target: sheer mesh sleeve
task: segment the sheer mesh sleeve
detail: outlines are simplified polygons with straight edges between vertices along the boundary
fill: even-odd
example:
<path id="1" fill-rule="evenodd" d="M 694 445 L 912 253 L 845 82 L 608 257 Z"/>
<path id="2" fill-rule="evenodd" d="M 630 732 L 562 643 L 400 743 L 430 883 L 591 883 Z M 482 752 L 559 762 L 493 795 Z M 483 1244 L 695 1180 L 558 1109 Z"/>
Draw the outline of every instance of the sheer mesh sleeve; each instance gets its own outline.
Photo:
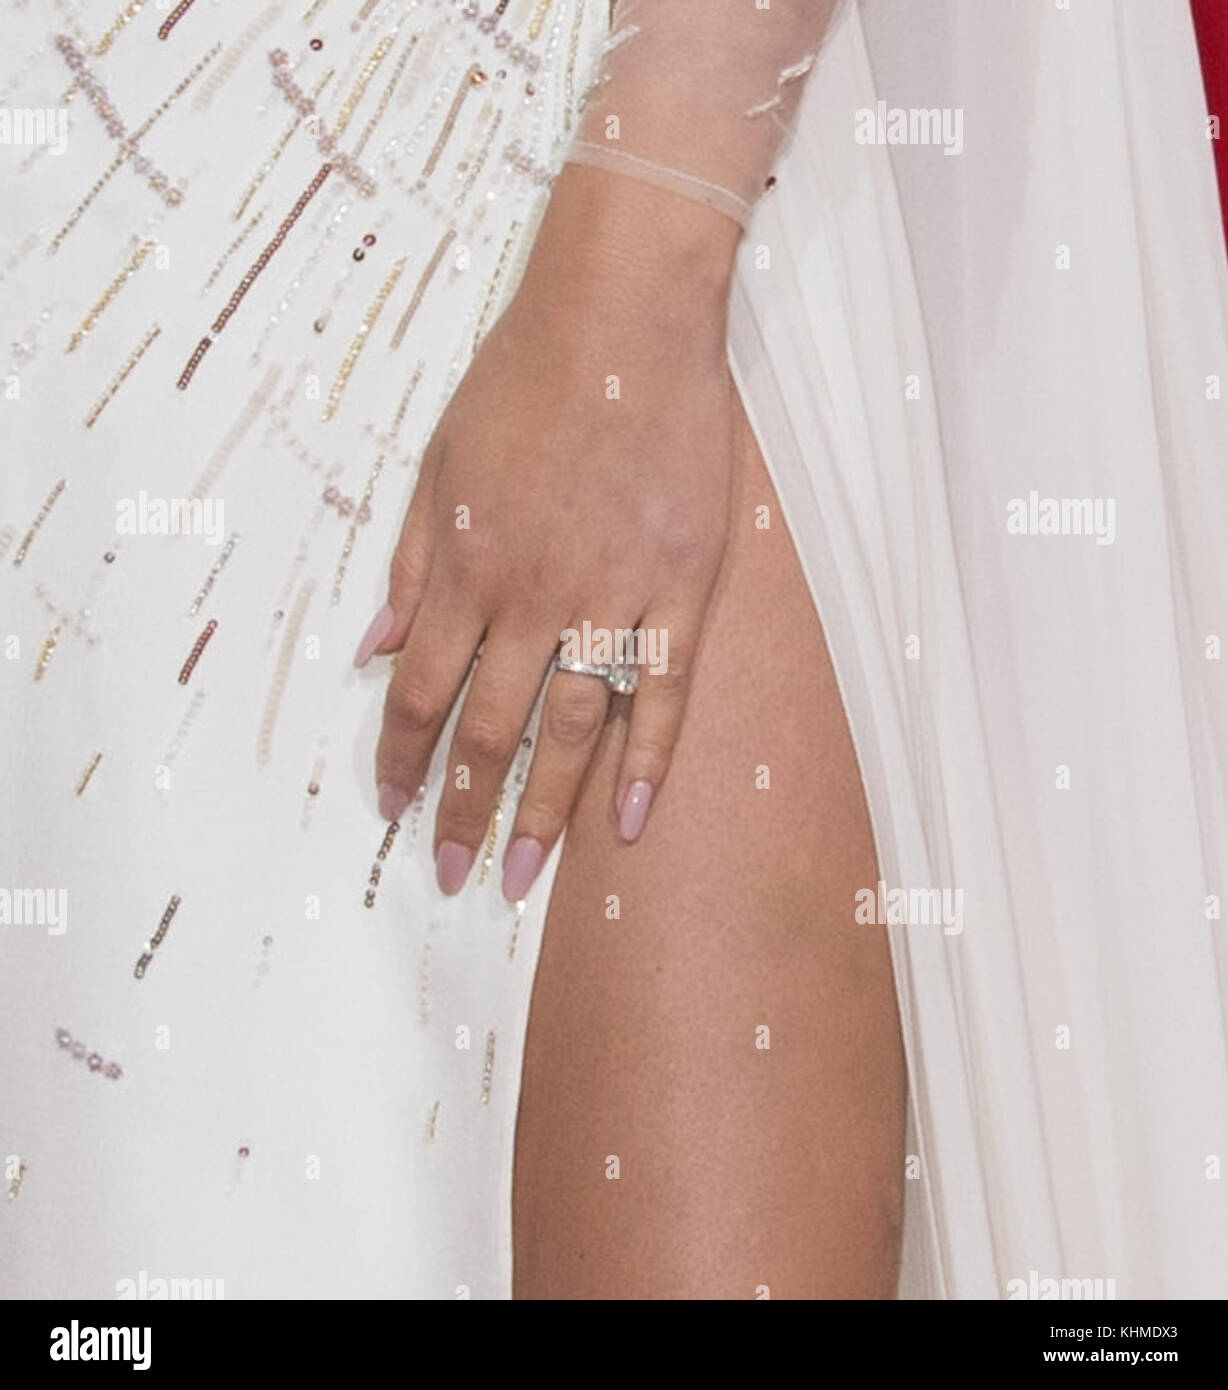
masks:
<path id="1" fill-rule="evenodd" d="M 773 168 L 836 0 L 619 0 L 601 73 L 567 158 L 638 177 L 701 201 L 745 223 Z"/>

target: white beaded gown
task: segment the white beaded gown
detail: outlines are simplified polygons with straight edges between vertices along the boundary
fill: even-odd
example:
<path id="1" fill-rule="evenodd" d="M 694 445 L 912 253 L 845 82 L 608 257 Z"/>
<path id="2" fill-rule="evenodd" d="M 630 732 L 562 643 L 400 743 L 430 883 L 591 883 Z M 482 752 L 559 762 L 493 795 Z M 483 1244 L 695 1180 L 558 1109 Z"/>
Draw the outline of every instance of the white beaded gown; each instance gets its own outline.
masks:
<path id="1" fill-rule="evenodd" d="M 5 103 L 67 109 L 66 147 L 5 148 L 0 297 L 19 392 L 5 403 L 3 631 L 6 640 L 3 887 L 64 891 L 66 928 L 0 927 L 0 1143 L 17 1195 L 0 1206 L 0 1295 L 113 1297 L 126 1278 L 220 1280 L 226 1297 L 495 1297 L 508 1287 L 507 1211 L 519 1058 L 538 919 L 519 922 L 483 864 L 459 902 L 438 895 L 429 847 L 433 808 L 408 816 L 390 845 L 374 801 L 373 753 L 387 671 L 354 672 L 354 646 L 380 601 L 423 443 L 517 277 L 608 21 L 608 6 L 569 0 L 477 6 L 430 0 L 147 4 L 6 6 Z M 156 498 L 214 501 L 205 536 L 157 534 Z M 130 155 L 90 197 L 122 147 L 177 90 Z M 117 535 L 124 500 L 141 531 Z M 147 948 L 173 900 L 178 903 L 160 942 Z M 198 362 L 197 346 L 235 306 Z"/>
<path id="2" fill-rule="evenodd" d="M 607 38 L 606 0 L 202 0 L 172 5 L 41 0 L 6 7 L 0 107 L 15 114 L 0 150 L 0 313 L 6 332 L 0 508 L 0 673 L 6 717 L 0 765 L 0 1297 L 117 1297 L 179 1279 L 230 1297 L 501 1298 L 510 1292 L 510 1173 L 523 1034 L 550 873 L 519 912 L 501 901 L 498 866 L 532 731 L 469 887 L 453 901 L 434 888 L 430 798 L 391 833 L 376 811 L 371 765 L 387 669 L 352 670 L 353 649 L 376 608 L 424 442 L 517 277 Z M 1044 1280 L 1111 1280 L 1117 1297 L 1227 1294 L 1225 931 L 1215 908 L 1228 880 L 1222 631 L 1228 588 L 1224 405 L 1210 384 L 1228 372 L 1228 287 L 1195 46 L 1185 1 L 864 0 L 839 7 L 771 193 L 761 200 L 741 250 L 729 356 L 822 616 L 861 764 L 885 882 L 962 891 L 963 931 L 890 926 L 912 1088 L 903 1297 L 1013 1297 Z M 1009 504 L 1030 495 L 1115 500 L 1116 538 L 1011 534 Z M 886 106 L 961 111 L 963 150 L 858 141 L 859 115 Z M 160 503 L 196 499 L 200 534 L 167 534 Z"/>

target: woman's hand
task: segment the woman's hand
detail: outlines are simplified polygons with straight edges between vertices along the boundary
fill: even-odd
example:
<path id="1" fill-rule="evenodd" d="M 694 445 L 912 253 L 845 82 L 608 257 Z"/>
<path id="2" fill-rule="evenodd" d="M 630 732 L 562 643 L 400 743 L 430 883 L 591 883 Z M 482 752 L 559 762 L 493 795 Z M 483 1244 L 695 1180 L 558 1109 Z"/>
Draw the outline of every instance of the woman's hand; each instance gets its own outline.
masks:
<path id="1" fill-rule="evenodd" d="M 432 437 L 391 569 L 388 605 L 375 617 L 355 659 L 360 667 L 375 653 L 402 652 L 387 697 L 376 763 L 381 815 L 397 820 L 423 782 L 435 743 L 482 644 L 450 753 L 435 835 L 437 875 L 443 892 L 459 892 L 474 860 L 545 675 L 566 629 L 642 629 L 657 636 L 667 669 L 658 675 L 641 669 L 616 789 L 616 809 L 621 837 L 636 840 L 667 771 L 683 715 L 690 669 L 726 540 L 731 470 L 731 384 L 725 358 L 726 301 L 738 227 L 715 211 L 616 174 L 568 165 L 560 178 L 516 298 L 486 340 Z M 556 671 L 550 680 L 538 744 L 504 864 L 503 892 L 512 901 L 524 896 L 564 827 L 602 732 L 612 696 L 598 677 Z"/>

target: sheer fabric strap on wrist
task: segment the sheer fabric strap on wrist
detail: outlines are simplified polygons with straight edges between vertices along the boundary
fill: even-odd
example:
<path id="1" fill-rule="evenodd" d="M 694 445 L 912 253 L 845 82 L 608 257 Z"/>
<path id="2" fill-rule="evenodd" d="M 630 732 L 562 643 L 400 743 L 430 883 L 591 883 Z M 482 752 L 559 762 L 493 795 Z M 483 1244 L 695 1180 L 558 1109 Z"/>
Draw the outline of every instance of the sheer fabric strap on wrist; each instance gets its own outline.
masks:
<path id="1" fill-rule="evenodd" d="M 731 218 L 743 228 L 747 226 L 753 210 L 751 204 L 737 194 L 717 183 L 595 141 L 576 140 L 567 154 L 567 162 L 584 164 L 638 179 L 699 202 Z"/>

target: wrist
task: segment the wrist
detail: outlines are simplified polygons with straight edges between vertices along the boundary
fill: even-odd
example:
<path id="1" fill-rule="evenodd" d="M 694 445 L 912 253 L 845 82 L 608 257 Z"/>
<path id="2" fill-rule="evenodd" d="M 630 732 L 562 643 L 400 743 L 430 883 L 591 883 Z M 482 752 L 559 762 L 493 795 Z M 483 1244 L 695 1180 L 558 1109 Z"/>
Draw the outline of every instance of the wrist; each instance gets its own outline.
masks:
<path id="1" fill-rule="evenodd" d="M 529 272 L 542 265 L 557 277 L 560 265 L 568 267 L 567 279 L 610 289 L 624 302 L 673 305 L 684 300 L 693 314 L 716 313 L 723 319 L 742 227 L 729 216 L 695 200 L 632 177 L 586 165 L 568 163 L 559 175 L 530 261 Z"/>

